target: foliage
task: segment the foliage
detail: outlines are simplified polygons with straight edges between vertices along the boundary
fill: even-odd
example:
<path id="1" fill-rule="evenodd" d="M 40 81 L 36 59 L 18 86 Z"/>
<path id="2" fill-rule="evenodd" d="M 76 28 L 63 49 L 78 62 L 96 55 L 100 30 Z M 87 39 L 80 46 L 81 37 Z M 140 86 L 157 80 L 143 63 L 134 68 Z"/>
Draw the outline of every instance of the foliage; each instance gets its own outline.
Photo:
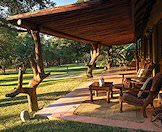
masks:
<path id="1" fill-rule="evenodd" d="M 86 44 L 70 40 L 57 38 L 56 37 L 52 37 L 45 41 L 45 42 L 43 46 L 43 57 L 46 63 L 48 63 L 50 65 L 58 65 L 70 63 L 79 62 L 83 62 L 82 58 L 84 54 L 88 52 L 90 48 L 90 46 Z"/>
<path id="2" fill-rule="evenodd" d="M 1 13 L 4 13 L 2 14 L 1 15 L 1 16 L 5 14 L 5 16 L 18 14 L 26 12 L 38 10 L 46 8 L 55 6 L 55 3 L 50 0 L 37 0 L 39 1 L 31 0 L 1 0 L 0 3 L 0 7 Z"/>
<path id="3" fill-rule="evenodd" d="M 5 69 L 6 67 L 11 65 L 13 60 L 14 60 L 15 56 L 15 48 L 17 41 L 16 37 L 17 38 L 18 37 L 16 32 L 11 31 L 7 30 L 3 30 L 3 28 L 0 28 L 1 29 L 0 32 L 0 63 L 1 69 L 2 67 L 5 73 Z"/>
<path id="4" fill-rule="evenodd" d="M 89 0 L 77 0 L 77 3 L 86 2 L 87 1 L 91 1 Z"/>
<path id="5" fill-rule="evenodd" d="M 30 34 L 26 33 L 22 33 L 20 34 L 19 32 L 18 41 L 19 41 L 16 46 L 15 50 L 15 54 L 16 58 L 15 61 L 17 69 L 19 66 L 23 67 L 23 68 L 25 72 L 26 67 L 29 63 L 28 64 L 28 59 L 30 55 L 35 53 L 34 48 L 34 43 L 33 39 Z"/>
<path id="6" fill-rule="evenodd" d="M 135 51 L 134 53 L 135 48 L 134 44 L 129 44 L 125 45 L 114 45 L 112 46 L 110 51 L 111 59 L 112 66 L 119 66 L 124 65 L 132 61 L 133 58 L 134 60 L 135 55 Z M 100 66 L 104 66 L 108 64 L 108 56 L 109 58 L 108 51 L 108 47 L 102 47 L 101 52 L 101 54 L 99 58 L 98 59 L 100 63 Z"/>
<path id="7" fill-rule="evenodd" d="M 112 55 L 114 59 L 113 60 L 113 64 L 114 66 L 119 65 L 117 66 L 125 64 L 129 62 L 135 57 L 134 50 L 135 49 L 130 49 L 126 48 L 128 47 L 133 44 L 127 44 L 129 45 L 114 46 L 113 45 L 112 51 Z"/>
<path id="8" fill-rule="evenodd" d="M 49 0 L 37 0 L 39 1 L 31 0 L 0 0 L 0 27 L 9 28 L 10 30 L 19 31 L 23 31 L 25 30 L 21 30 L 21 29 L 14 26 L 13 26 L 6 21 L 5 17 L 8 17 L 9 15 L 13 15 L 27 12 L 32 11 L 38 10 L 51 7 L 55 6 L 55 3 L 53 1 Z"/>

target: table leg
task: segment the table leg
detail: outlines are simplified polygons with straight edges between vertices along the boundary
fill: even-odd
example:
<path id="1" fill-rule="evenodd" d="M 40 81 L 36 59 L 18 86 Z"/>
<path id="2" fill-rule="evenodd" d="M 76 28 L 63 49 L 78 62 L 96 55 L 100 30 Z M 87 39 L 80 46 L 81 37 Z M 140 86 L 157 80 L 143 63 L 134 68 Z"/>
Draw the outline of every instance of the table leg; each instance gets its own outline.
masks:
<path id="1" fill-rule="evenodd" d="M 91 89 L 90 91 L 90 99 L 92 103 L 93 101 L 93 93 Z"/>
<path id="2" fill-rule="evenodd" d="M 111 98 L 113 98 L 113 90 L 111 88 Z"/>
<path id="3" fill-rule="evenodd" d="M 124 73 L 122 76 L 122 84 L 124 84 Z"/>
<path id="4" fill-rule="evenodd" d="M 106 92 L 107 94 L 107 102 L 110 103 L 110 90 Z"/>
<path id="5" fill-rule="evenodd" d="M 98 91 L 96 89 L 95 94 L 95 96 L 98 96 Z"/>

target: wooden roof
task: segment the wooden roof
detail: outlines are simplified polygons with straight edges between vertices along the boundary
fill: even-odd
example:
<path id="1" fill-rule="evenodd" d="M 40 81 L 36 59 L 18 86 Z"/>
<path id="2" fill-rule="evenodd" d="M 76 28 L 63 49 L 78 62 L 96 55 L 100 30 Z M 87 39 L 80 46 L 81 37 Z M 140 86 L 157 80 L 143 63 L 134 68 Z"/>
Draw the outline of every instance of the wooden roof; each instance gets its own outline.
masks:
<path id="1" fill-rule="evenodd" d="M 16 25 L 18 20 L 22 23 L 18 26 L 28 29 L 34 29 L 39 27 L 40 32 L 47 34 L 52 35 L 59 37 L 75 40 L 87 43 L 94 43 L 98 42 L 105 45 L 124 44 L 134 42 L 134 25 L 132 19 L 131 0 L 90 0 L 92 1 L 81 3 L 73 4 L 62 6 L 46 9 L 41 10 L 34 12 L 30 12 L 9 17 L 7 20 Z"/>

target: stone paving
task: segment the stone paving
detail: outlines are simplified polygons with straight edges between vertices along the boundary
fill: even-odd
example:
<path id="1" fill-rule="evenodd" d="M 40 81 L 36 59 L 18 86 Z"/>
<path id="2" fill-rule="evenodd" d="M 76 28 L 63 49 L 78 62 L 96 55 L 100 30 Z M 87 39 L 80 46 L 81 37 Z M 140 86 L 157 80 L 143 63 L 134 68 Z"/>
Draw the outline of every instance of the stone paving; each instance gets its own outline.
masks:
<path id="1" fill-rule="evenodd" d="M 151 112 L 148 112 L 148 118 L 145 118 L 145 121 L 142 123 L 133 122 L 129 121 L 117 120 L 109 119 L 84 116 L 80 116 L 76 115 L 73 114 L 76 109 L 83 101 L 88 100 L 89 100 L 89 93 L 88 86 L 93 82 L 87 82 L 87 83 L 80 87 L 75 89 L 68 94 L 46 107 L 36 113 L 36 116 L 39 116 L 50 119 L 51 120 L 55 120 L 57 119 L 74 121 L 90 123 L 96 124 L 103 125 L 118 127 L 126 128 L 141 129 L 147 131 L 161 131 L 161 128 L 156 127 L 151 121 Z M 105 73 L 104 76 L 105 81 L 112 81 L 115 83 L 121 83 L 121 75 L 117 74 L 119 73 L 118 71 L 112 72 L 114 71 L 109 71 Z M 98 80 L 100 77 L 101 76 L 97 76 L 92 80 L 94 81 Z M 123 71 L 126 72 L 131 72 L 129 71 Z"/>

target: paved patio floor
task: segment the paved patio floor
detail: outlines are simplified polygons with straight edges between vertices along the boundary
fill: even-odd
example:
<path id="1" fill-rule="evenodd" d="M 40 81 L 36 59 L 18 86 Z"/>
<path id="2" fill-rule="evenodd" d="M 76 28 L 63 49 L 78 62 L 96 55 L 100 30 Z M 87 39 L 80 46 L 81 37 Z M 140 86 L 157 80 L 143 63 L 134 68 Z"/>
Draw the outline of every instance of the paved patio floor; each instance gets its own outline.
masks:
<path id="1" fill-rule="evenodd" d="M 39 116 L 53 120 L 59 119 L 64 120 L 74 121 L 90 123 L 95 124 L 111 126 L 117 127 L 128 128 L 137 129 L 141 129 L 147 131 L 161 131 L 161 128 L 156 127 L 151 121 L 151 111 L 147 112 L 149 117 L 144 119 L 146 120 L 142 123 L 132 122 L 130 121 L 116 120 L 104 118 L 98 118 L 94 117 L 82 116 L 74 115 L 74 112 L 76 109 L 83 101 L 88 100 L 89 100 L 89 93 L 88 86 L 93 82 L 87 82 L 84 86 L 74 89 L 73 91 L 61 98 L 56 101 L 48 106 L 37 112 L 36 115 Z M 105 81 L 112 81 L 115 83 L 121 83 L 121 77 L 118 73 L 120 72 L 116 71 L 109 71 L 104 74 Z M 98 80 L 100 77 L 101 76 L 97 76 L 92 80 L 94 81 Z M 128 72 L 130 71 L 126 71 L 124 72 Z"/>

